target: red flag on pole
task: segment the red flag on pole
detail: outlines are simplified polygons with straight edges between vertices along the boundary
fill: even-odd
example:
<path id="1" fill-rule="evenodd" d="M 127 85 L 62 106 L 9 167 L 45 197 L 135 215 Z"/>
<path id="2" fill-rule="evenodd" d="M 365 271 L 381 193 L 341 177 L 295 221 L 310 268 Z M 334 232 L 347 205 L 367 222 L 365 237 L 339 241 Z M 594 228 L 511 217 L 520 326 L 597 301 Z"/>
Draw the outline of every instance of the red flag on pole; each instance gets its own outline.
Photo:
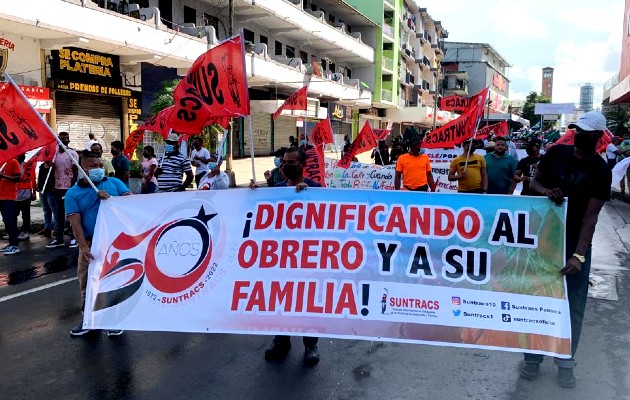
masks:
<path id="1" fill-rule="evenodd" d="M 33 155 L 29 161 L 33 160 L 36 162 L 51 162 L 54 160 L 57 150 L 57 145 L 56 141 L 54 141 L 44 146 Z"/>
<path id="2" fill-rule="evenodd" d="M 426 135 L 423 145 L 424 148 L 453 148 L 468 139 L 472 138 L 475 132 L 479 118 L 483 115 L 484 106 L 488 92 L 487 87 L 478 94 L 471 98 L 468 109 L 458 118 L 449 122 L 441 127 L 431 131 Z"/>
<path id="3" fill-rule="evenodd" d="M 221 123 L 224 129 L 228 124 L 225 117 L 237 117 L 250 115 L 250 108 L 248 87 L 246 74 L 244 45 L 242 36 L 238 35 L 227 40 L 203 54 L 194 63 L 183 80 L 179 83 L 174 92 L 175 108 L 168 121 L 168 126 L 178 133 L 193 134 L 199 134 L 206 125 L 214 123 Z"/>
<path id="4" fill-rule="evenodd" d="M 313 143 L 316 147 L 325 144 L 334 143 L 333 134 L 331 125 L 330 121 L 327 117 L 326 119 L 322 120 L 315 125 L 311 134 L 311 139 Z"/>
<path id="5" fill-rule="evenodd" d="M 509 134 L 508 124 L 505 120 L 501 122 L 486 126 L 478 130 L 475 139 L 482 140 L 488 138 L 491 132 L 494 132 L 496 136 L 505 136 Z"/>
<path id="6" fill-rule="evenodd" d="M 460 113 L 464 112 L 468 109 L 470 102 L 472 98 L 465 98 L 458 96 L 447 96 L 449 97 L 444 97 L 440 99 L 439 106 L 440 110 L 453 112 Z"/>
<path id="7" fill-rule="evenodd" d="M 303 170 L 303 176 L 314 181 L 315 182 L 319 183 L 322 187 L 326 187 L 325 180 L 325 173 L 324 154 L 322 146 L 317 146 L 317 145 L 305 151 L 307 156 L 307 160 Z"/>
<path id="8" fill-rule="evenodd" d="M 28 103 L 12 81 L 0 88 L 0 163 L 3 163 L 20 155 L 29 151 L 56 141 L 50 129 L 42 120 L 30 103 Z"/>
<path id="9" fill-rule="evenodd" d="M 337 166 L 338 167 L 347 169 L 356 155 L 369 151 L 377 147 L 377 142 L 371 127 L 367 121 L 359 134 L 350 145 L 348 151 L 344 153 L 340 160 L 338 161 Z"/>
<path id="10" fill-rule="evenodd" d="M 298 91 L 290 95 L 284 102 L 277 110 L 273 115 L 273 119 L 275 119 L 280 115 L 283 110 L 307 110 L 307 87 L 305 86 Z"/>

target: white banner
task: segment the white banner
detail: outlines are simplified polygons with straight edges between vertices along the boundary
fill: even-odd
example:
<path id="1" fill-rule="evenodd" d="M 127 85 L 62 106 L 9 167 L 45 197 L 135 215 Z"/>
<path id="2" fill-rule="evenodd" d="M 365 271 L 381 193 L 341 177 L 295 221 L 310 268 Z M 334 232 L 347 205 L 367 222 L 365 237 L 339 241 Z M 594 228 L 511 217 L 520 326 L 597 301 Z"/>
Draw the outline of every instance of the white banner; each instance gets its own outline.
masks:
<path id="1" fill-rule="evenodd" d="M 572 103 L 535 103 L 535 109 L 534 113 L 537 115 L 546 114 L 544 115 L 551 114 L 572 114 L 575 109 L 575 105 Z"/>

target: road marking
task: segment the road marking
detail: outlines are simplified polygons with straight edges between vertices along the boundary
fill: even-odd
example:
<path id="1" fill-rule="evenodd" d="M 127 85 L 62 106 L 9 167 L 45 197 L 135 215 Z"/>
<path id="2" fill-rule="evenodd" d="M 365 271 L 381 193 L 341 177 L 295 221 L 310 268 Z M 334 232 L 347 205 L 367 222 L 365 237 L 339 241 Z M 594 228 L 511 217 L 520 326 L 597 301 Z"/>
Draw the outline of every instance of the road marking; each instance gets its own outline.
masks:
<path id="1" fill-rule="evenodd" d="M 20 292 L 2 297 L 0 297 L 0 303 L 6 301 L 26 295 L 57 286 L 76 280 L 78 278 L 73 277 L 48 284 Z"/>

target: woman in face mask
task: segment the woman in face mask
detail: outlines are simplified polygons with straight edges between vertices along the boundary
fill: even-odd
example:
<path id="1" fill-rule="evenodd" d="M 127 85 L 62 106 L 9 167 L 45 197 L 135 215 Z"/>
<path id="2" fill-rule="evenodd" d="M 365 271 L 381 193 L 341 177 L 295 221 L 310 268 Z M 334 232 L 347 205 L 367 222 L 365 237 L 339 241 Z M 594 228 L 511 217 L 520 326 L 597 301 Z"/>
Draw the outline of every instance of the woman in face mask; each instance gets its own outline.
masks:
<path id="1" fill-rule="evenodd" d="M 273 153 L 274 157 L 274 168 L 270 171 L 268 170 L 264 172 L 264 176 L 266 180 L 269 187 L 274 187 L 278 183 L 286 179 L 282 172 L 281 167 L 282 161 L 287 149 L 283 147 Z"/>
<path id="2" fill-rule="evenodd" d="M 142 181 L 141 194 L 148 194 L 157 193 L 158 189 L 158 182 L 155 176 L 155 172 L 157 168 L 158 164 L 155 156 L 155 152 L 152 146 L 145 146 L 143 149 L 142 174 Z"/>
<path id="3" fill-rule="evenodd" d="M 220 170 L 220 165 L 216 156 L 211 154 L 208 161 L 208 171 L 206 175 L 202 177 L 198 185 L 198 190 L 212 190 L 229 189 L 229 178 L 226 173 Z"/>

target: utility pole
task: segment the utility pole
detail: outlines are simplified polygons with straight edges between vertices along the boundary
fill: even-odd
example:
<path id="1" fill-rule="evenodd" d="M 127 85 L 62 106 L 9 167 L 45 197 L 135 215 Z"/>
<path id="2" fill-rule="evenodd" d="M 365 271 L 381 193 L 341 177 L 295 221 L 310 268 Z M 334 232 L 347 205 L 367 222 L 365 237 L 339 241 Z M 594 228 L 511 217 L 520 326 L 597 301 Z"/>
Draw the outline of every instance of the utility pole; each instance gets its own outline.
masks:
<path id="1" fill-rule="evenodd" d="M 236 185 L 234 172 L 232 170 L 233 148 L 233 138 L 234 128 L 233 130 L 234 123 L 233 118 L 231 118 L 229 128 L 229 147 L 227 152 L 226 163 L 226 174 L 228 175 L 230 183 L 229 186 L 234 188 Z M 231 37 L 233 34 L 234 10 L 233 0 L 229 0 L 228 5 L 228 37 Z"/>
<path id="2" fill-rule="evenodd" d="M 434 97 L 434 102 L 433 123 L 433 128 L 431 129 L 435 130 L 437 125 L 438 102 L 438 88 L 439 84 L 438 77 L 438 72 L 434 72 L 434 82 L 435 86 Z"/>

